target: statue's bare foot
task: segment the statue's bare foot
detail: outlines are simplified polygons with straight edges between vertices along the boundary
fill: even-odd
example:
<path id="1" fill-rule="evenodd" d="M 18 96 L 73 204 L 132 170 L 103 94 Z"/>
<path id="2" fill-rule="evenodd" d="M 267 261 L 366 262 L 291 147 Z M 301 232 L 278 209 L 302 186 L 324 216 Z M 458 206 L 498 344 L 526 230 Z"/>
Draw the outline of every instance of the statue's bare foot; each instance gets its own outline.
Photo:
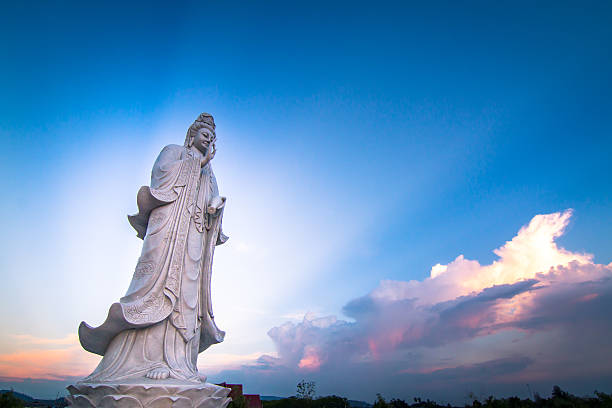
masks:
<path id="1" fill-rule="evenodd" d="M 161 380 L 166 379 L 169 377 L 170 373 L 168 368 L 164 367 L 161 367 L 150 370 L 146 375 L 147 378 L 155 380 Z"/>
<path id="2" fill-rule="evenodd" d="M 198 374 L 199 380 L 203 383 L 205 383 L 207 379 L 207 376 L 203 374 L 199 373 Z"/>

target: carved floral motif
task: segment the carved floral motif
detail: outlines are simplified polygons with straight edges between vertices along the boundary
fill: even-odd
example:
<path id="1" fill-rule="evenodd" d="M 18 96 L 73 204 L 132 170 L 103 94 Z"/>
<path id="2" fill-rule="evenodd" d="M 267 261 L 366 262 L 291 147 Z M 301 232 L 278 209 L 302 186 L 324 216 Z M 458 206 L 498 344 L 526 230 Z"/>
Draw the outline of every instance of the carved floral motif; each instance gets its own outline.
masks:
<path id="1" fill-rule="evenodd" d="M 135 269 L 134 276 L 136 278 L 141 278 L 148 277 L 152 275 L 155 269 L 155 265 L 156 265 L 154 261 L 139 261 Z"/>

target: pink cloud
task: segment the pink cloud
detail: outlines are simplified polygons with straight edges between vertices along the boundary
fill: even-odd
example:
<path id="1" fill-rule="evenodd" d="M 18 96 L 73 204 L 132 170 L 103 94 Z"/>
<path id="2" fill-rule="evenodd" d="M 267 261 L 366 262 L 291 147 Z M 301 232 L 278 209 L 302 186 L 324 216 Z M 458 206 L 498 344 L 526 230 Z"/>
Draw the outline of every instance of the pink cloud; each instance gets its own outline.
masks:
<path id="1" fill-rule="evenodd" d="M 522 227 L 514 238 L 501 247 L 492 251 L 500 258 L 489 265 L 481 265 L 478 261 L 465 259 L 463 255 L 459 255 L 454 261 L 446 265 L 436 264 L 431 270 L 430 277 L 422 281 L 382 281 L 380 286 L 369 294 L 374 299 L 394 301 L 405 299 L 416 299 L 418 304 L 433 304 L 453 299 L 497 285 L 510 284 L 523 280 L 535 278 L 538 273 L 546 272 L 551 268 L 568 265 L 573 262 L 583 265 L 592 264 L 593 255 L 571 252 L 557 246 L 554 240 L 562 235 L 569 222 L 572 210 L 562 212 L 535 216 L 528 225 Z"/>
<path id="2" fill-rule="evenodd" d="M 447 386 L 463 384 L 462 373 L 490 370 L 495 373 L 482 379 L 502 383 L 550 380 L 558 379 L 562 371 L 569 375 L 583 375 L 612 376 L 612 369 L 601 369 L 602 363 L 612 368 L 612 351 L 602 339 L 612 337 L 612 323 L 606 313 L 612 306 L 612 265 L 594 264 L 592 255 L 569 251 L 558 246 L 555 240 L 563 234 L 573 213 L 569 211 L 536 216 L 509 241 L 493 251 L 499 258 L 487 265 L 460 255 L 452 263 L 435 265 L 427 279 L 420 281 L 384 281 L 369 294 L 349 302 L 343 310 L 354 322 L 338 320 L 333 317 L 317 318 L 307 315 L 301 323 L 286 323 L 270 330 L 269 334 L 277 346 L 278 358 L 271 361 L 271 366 L 297 372 L 306 367 L 324 377 L 332 374 L 370 377 L 372 372 L 392 373 L 408 376 L 414 381 L 423 378 L 443 382 Z"/>
<path id="3" fill-rule="evenodd" d="M 308 345 L 304 349 L 304 354 L 298 364 L 298 367 L 308 370 L 316 370 L 321 366 L 322 362 L 319 356 L 316 348 Z"/>
<path id="4" fill-rule="evenodd" d="M 59 380 L 75 376 L 85 376 L 93 370 L 99 361 L 99 357 L 83 351 L 78 341 L 78 337 L 74 334 L 60 339 L 42 338 L 29 335 L 13 335 L 12 337 L 22 345 L 21 350 L 8 353 L 0 354 L 0 377 L 21 378 L 32 378 L 54 380 Z"/>

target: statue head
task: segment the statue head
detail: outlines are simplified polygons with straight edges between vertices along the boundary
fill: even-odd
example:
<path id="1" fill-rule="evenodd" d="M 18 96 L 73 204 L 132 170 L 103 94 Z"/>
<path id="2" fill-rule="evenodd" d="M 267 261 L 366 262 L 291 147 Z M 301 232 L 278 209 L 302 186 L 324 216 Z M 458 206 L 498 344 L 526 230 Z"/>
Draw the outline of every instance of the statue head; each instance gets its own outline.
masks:
<path id="1" fill-rule="evenodd" d="M 216 140 L 214 117 L 208 113 L 201 113 L 199 116 L 188 129 L 184 145 L 186 147 L 193 147 L 195 142 L 197 148 L 204 154 L 209 145 Z"/>

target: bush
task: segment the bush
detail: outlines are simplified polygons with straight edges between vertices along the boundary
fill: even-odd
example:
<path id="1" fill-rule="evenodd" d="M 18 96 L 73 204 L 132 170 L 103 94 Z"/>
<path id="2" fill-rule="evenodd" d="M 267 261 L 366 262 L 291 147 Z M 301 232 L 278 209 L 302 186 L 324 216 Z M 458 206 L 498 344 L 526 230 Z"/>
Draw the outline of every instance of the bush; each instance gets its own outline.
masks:
<path id="1" fill-rule="evenodd" d="M 24 404 L 22 400 L 16 397 L 13 393 L 14 392 L 5 392 L 0 395 L 0 408 L 20 408 L 24 407 Z"/>

